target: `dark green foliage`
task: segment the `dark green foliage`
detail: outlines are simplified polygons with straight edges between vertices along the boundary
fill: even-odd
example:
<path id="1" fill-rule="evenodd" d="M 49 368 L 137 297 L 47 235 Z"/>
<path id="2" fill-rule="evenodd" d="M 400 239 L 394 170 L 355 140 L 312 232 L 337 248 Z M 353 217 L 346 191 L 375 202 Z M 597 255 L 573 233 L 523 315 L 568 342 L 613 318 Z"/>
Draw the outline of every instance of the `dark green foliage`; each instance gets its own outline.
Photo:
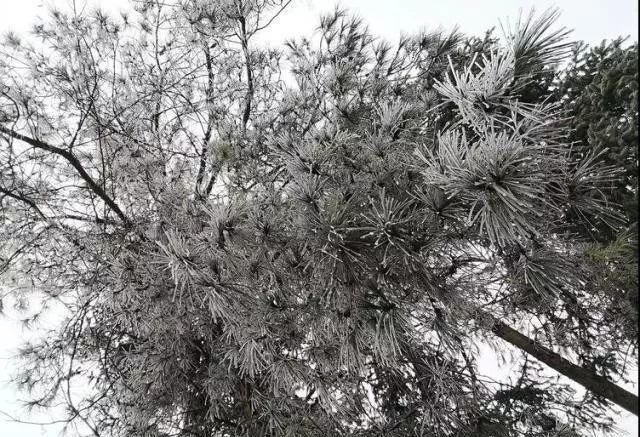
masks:
<path id="1" fill-rule="evenodd" d="M 608 320 L 617 321 L 622 324 L 629 338 L 637 338 L 638 304 L 638 248 L 637 244 L 638 190 L 638 43 L 629 44 L 622 38 L 592 47 L 581 44 L 576 46 L 570 63 L 564 70 L 556 86 L 555 97 L 561 101 L 572 129 L 569 139 L 573 144 L 571 152 L 573 156 L 580 157 L 591 155 L 596 162 L 619 169 L 618 176 L 602 186 L 603 209 L 611 210 L 619 205 L 625 220 L 611 226 L 597 225 L 588 218 L 601 213 L 590 214 L 586 221 L 575 217 L 587 226 L 577 226 L 576 230 L 586 237 L 598 240 L 599 244 L 592 247 L 588 252 L 592 266 L 594 289 L 598 289 L 598 294 L 608 293 L 606 308 Z"/>
<path id="2" fill-rule="evenodd" d="M 637 221 L 638 197 L 638 44 L 626 44 L 624 39 L 609 42 L 603 41 L 602 45 L 591 48 L 583 44 L 576 47 L 571 62 L 558 82 L 556 91 L 570 120 L 571 132 L 569 138 L 574 144 L 572 152 L 575 156 L 598 155 L 598 160 L 607 165 L 614 166 L 622 171 L 622 175 L 610 183 L 603 194 L 613 202 L 622 205 L 628 222 L 632 226 Z M 609 241 L 616 238 L 609 227 L 592 227 L 586 231 L 594 233 L 600 240 Z"/>

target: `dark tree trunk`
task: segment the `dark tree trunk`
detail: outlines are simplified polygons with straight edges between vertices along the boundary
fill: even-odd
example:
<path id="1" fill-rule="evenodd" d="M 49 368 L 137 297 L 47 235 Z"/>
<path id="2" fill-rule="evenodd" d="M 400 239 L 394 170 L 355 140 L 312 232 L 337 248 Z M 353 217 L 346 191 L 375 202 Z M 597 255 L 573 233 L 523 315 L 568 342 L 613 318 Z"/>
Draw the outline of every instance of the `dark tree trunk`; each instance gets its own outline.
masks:
<path id="1" fill-rule="evenodd" d="M 625 390 L 592 371 L 574 364 L 556 353 L 510 327 L 493 316 L 486 314 L 493 322 L 492 330 L 494 334 L 516 347 L 530 355 L 599 396 L 603 397 L 632 413 L 638 416 L 638 396 Z"/>

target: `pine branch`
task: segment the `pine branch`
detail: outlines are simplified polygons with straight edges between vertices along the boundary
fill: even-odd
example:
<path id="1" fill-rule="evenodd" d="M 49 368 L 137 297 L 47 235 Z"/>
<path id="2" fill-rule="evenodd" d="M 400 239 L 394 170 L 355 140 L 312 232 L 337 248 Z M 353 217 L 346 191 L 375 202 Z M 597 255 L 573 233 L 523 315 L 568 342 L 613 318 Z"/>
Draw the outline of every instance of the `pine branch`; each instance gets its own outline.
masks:
<path id="1" fill-rule="evenodd" d="M 131 227 L 133 225 L 117 204 L 103 189 L 100 185 L 93 180 L 81 163 L 73 153 L 62 148 L 54 146 L 40 140 L 29 137 L 0 125 L 0 131 L 10 137 L 26 143 L 38 149 L 46 151 L 62 157 L 75 169 L 82 180 L 86 183 L 90 190 L 105 202 L 114 213 L 119 217 L 126 227 Z"/>

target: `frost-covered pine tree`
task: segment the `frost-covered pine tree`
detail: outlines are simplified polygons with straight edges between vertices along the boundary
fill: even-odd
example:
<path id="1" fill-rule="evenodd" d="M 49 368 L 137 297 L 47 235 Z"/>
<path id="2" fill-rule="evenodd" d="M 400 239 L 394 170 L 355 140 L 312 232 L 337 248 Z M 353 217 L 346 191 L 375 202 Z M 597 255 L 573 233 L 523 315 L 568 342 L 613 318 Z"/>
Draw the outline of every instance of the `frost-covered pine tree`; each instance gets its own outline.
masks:
<path id="1" fill-rule="evenodd" d="M 313 37 L 289 42 L 283 51 L 267 49 L 255 42 L 287 5 L 279 0 L 186 0 L 171 2 L 139 1 L 135 13 L 116 18 L 54 11 L 49 21 L 37 25 L 29 42 L 9 34 L 2 50 L 0 112 L 3 286 L 11 297 L 35 291 L 67 305 L 67 319 L 48 338 L 24 348 L 25 371 L 17 380 L 32 392 L 34 407 L 66 402 L 70 421 L 95 436 L 565 436 L 611 427 L 610 403 L 637 413 L 637 398 L 611 382 L 626 377 L 626 361 L 637 360 L 637 340 L 622 321 L 605 319 L 612 294 L 599 291 L 585 237 L 571 233 L 577 220 L 620 227 L 624 218 L 602 193 L 618 176 L 618 169 L 601 164 L 593 153 L 575 161 L 560 105 L 549 103 L 548 80 L 571 47 L 563 30 L 554 30 L 555 11 L 525 18 L 506 30 L 504 40 L 467 38 L 457 33 L 426 33 L 400 39 L 394 46 L 373 37 L 361 21 L 339 10 L 322 18 Z M 517 353 L 518 380 L 497 382 L 477 368 L 482 344 L 502 355 Z M 586 388 L 585 397 L 554 377 L 558 372 Z"/>

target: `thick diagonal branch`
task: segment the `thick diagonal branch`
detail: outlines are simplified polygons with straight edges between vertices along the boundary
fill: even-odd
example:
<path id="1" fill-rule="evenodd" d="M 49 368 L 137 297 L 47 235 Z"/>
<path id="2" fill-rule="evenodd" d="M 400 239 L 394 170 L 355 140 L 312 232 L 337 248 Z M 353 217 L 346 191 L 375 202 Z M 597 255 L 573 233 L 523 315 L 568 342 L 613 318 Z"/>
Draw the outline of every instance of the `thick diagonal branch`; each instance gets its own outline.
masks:
<path id="1" fill-rule="evenodd" d="M 53 146 L 43 141 L 26 136 L 0 125 L 0 132 L 10 137 L 26 143 L 38 149 L 46 151 L 60 156 L 66 160 L 77 172 L 81 179 L 85 182 L 89 189 L 105 202 L 105 203 L 122 221 L 127 227 L 131 227 L 132 224 L 121 209 L 116 203 L 92 177 L 88 173 L 76 156 L 70 151 L 59 147 Z"/>
<path id="2" fill-rule="evenodd" d="M 492 332 L 499 337 L 514 346 L 539 360 L 553 369 L 589 390 L 593 393 L 606 399 L 638 416 L 638 396 L 623 389 L 612 382 L 590 370 L 572 363 L 558 354 L 526 336 L 487 313 L 483 313 L 483 316 L 492 322 Z"/>

